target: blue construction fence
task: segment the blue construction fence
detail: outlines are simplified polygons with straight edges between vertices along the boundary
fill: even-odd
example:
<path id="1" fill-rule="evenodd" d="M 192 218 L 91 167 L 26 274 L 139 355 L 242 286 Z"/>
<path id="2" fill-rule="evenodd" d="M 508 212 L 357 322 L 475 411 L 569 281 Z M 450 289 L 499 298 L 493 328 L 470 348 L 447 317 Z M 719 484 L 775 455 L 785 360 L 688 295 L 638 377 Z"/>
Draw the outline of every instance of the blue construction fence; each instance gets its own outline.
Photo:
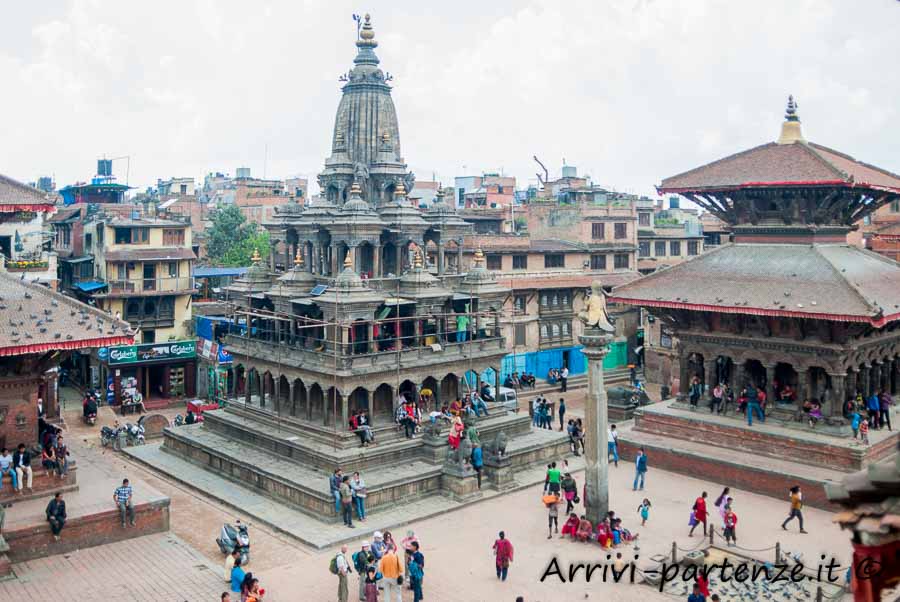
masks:
<path id="1" fill-rule="evenodd" d="M 571 346 L 539 351 L 507 355 L 503 359 L 501 367 L 500 382 L 504 381 L 506 377 L 514 372 L 522 373 L 532 373 L 539 381 L 546 380 L 549 370 L 553 368 L 560 369 L 564 364 L 564 355 L 568 353 L 568 363 L 570 377 L 585 373 L 587 369 L 587 357 L 583 354 L 581 346 Z M 610 344 L 610 350 L 604 361 L 604 370 L 611 370 L 625 367 L 628 362 L 627 341 L 618 341 Z M 494 383 L 494 373 L 493 369 L 487 369 L 481 375 L 481 379 L 490 383 Z M 470 386 L 474 386 L 474 375 L 468 374 L 466 378 L 469 382 Z"/>

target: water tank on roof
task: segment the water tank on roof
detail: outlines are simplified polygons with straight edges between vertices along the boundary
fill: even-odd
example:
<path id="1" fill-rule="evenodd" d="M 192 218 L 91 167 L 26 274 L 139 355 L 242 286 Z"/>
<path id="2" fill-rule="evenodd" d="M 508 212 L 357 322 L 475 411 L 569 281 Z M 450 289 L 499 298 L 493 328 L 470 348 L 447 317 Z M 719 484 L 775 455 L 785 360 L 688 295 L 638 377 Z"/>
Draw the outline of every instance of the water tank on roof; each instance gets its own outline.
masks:
<path id="1" fill-rule="evenodd" d="M 249 167 L 240 167 L 236 169 L 236 178 L 251 178 L 251 171 Z"/>
<path id="2" fill-rule="evenodd" d="M 562 166 L 562 178 L 573 178 L 577 177 L 577 169 L 575 166 L 567 165 Z"/>
<path id="3" fill-rule="evenodd" d="M 104 159 L 99 159 L 97 162 L 97 176 L 112 176 L 112 160 Z"/>

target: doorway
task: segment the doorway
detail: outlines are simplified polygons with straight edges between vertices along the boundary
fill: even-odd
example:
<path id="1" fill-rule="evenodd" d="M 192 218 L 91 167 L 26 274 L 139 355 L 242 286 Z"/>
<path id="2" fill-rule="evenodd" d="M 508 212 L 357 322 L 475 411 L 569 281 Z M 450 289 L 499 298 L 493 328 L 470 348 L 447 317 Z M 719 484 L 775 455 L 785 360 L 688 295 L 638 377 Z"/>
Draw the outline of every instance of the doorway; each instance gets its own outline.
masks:
<path id="1" fill-rule="evenodd" d="M 0 236 L 0 251 L 7 259 L 12 259 L 12 245 L 11 236 Z"/>

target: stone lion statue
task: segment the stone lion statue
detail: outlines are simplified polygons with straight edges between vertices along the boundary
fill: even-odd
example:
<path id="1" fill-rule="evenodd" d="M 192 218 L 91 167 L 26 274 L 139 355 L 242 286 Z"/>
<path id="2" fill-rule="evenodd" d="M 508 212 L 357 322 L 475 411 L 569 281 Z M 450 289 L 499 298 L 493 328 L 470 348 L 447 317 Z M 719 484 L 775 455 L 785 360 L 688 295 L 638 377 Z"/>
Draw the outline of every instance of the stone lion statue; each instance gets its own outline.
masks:
<path id="1" fill-rule="evenodd" d="M 607 310 L 606 303 L 606 295 L 599 280 L 594 280 L 591 286 L 592 293 L 587 302 L 586 308 L 578 313 L 578 317 L 584 324 L 586 328 L 600 330 L 612 334 L 615 330 Z"/>
<path id="2" fill-rule="evenodd" d="M 488 455 L 499 458 L 505 456 L 508 438 L 504 431 L 499 431 L 494 438 L 492 442 L 489 443 L 486 449 Z"/>

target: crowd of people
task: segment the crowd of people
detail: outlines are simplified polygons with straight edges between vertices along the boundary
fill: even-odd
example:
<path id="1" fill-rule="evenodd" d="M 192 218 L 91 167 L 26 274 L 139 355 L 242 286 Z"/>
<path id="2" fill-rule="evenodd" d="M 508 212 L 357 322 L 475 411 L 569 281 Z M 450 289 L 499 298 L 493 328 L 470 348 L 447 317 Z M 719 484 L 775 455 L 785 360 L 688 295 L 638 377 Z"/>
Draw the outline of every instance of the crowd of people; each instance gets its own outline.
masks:
<path id="1" fill-rule="evenodd" d="M 404 586 L 412 590 L 414 602 L 423 600 L 423 586 L 425 563 L 425 557 L 420 548 L 420 542 L 413 531 L 409 531 L 398 545 L 389 531 L 374 531 L 371 542 L 363 541 L 359 549 L 350 556 L 348 545 L 343 545 L 341 549 L 331 560 L 329 566 L 330 572 L 338 577 L 338 602 L 349 602 L 349 584 L 352 573 L 356 573 L 358 585 L 358 599 L 363 602 L 377 602 L 380 596 L 386 602 L 402 602 L 402 591 Z"/>

